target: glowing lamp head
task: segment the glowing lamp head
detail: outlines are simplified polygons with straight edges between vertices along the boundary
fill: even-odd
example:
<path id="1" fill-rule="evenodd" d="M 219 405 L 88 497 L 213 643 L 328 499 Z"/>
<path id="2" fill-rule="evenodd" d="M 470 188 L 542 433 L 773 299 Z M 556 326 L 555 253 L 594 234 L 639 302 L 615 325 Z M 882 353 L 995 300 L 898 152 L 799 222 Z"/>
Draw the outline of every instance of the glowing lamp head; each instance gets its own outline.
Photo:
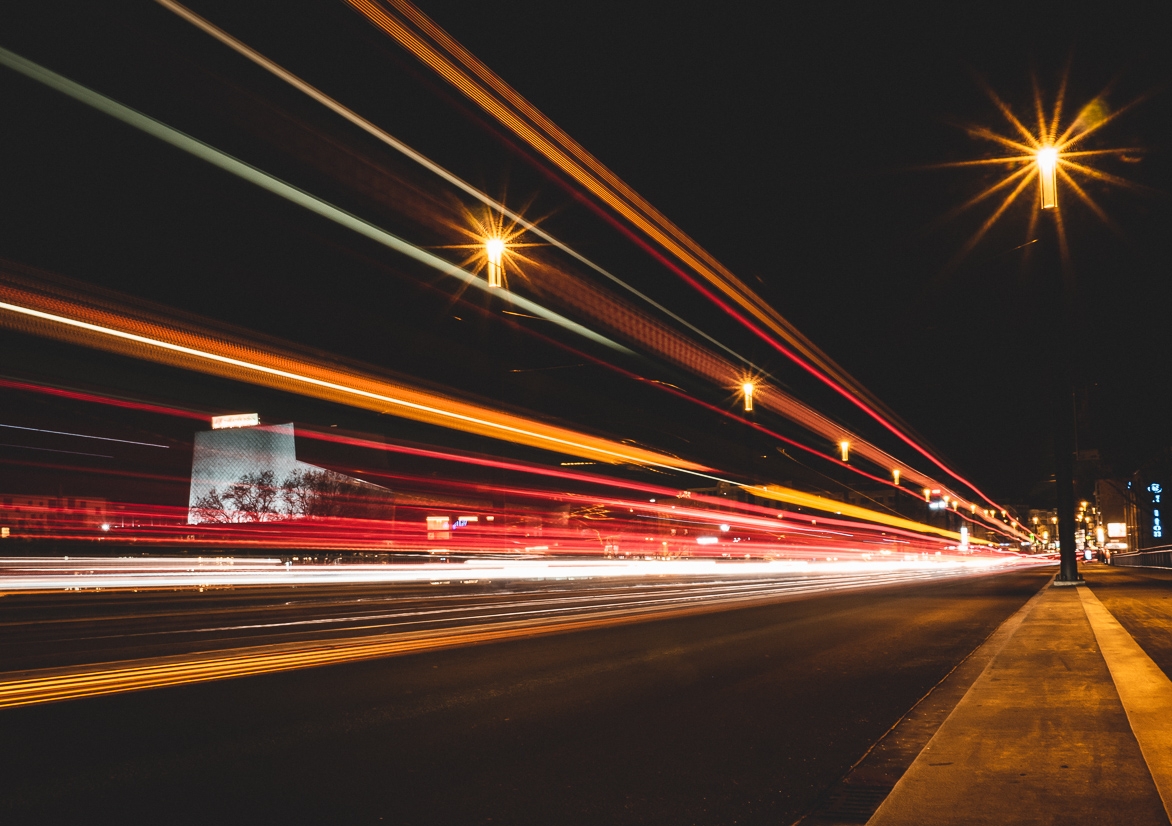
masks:
<path id="1" fill-rule="evenodd" d="M 901 473 L 900 469 L 897 468 L 892 470 L 892 473 L 894 484 L 898 486 L 900 483 L 900 479 Z"/>
<path id="2" fill-rule="evenodd" d="M 744 410 L 750 413 L 753 409 L 753 397 L 755 389 L 755 385 L 751 382 L 744 382 L 741 387 L 743 395 L 744 405 Z"/>
<path id="3" fill-rule="evenodd" d="M 1056 190 L 1056 173 L 1058 161 L 1058 152 L 1056 148 L 1049 146 L 1037 150 L 1036 159 L 1040 183 L 1041 209 L 1050 209 L 1057 207 Z"/>
<path id="4" fill-rule="evenodd" d="M 496 237 L 485 240 L 485 251 L 488 263 L 487 272 L 488 282 L 490 287 L 498 288 L 502 286 L 503 256 L 506 249 L 506 245 L 503 239 Z"/>
<path id="5" fill-rule="evenodd" d="M 843 440 L 839 442 L 842 461 L 845 462 L 849 460 L 849 452 L 851 444 L 849 440 Z"/>

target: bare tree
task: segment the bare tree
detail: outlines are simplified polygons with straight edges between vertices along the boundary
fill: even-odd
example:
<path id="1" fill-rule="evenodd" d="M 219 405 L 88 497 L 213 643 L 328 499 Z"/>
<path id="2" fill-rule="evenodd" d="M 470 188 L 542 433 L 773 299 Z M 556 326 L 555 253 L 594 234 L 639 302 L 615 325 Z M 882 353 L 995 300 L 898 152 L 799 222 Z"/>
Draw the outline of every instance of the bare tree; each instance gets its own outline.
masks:
<path id="1" fill-rule="evenodd" d="M 282 483 L 281 496 L 285 504 L 285 511 L 291 516 L 314 518 L 343 517 L 360 517 L 365 515 L 364 486 L 361 482 L 330 470 L 299 469 L 292 472 Z"/>
<path id="2" fill-rule="evenodd" d="M 227 510 L 222 498 L 214 487 L 209 492 L 198 498 L 192 505 L 192 510 L 195 522 L 207 524 L 220 524 L 229 523 L 233 521 Z"/>
<path id="3" fill-rule="evenodd" d="M 274 482 L 274 473 L 270 470 L 244 474 L 222 494 L 214 487 L 194 502 L 192 507 L 196 521 L 200 523 L 223 524 L 280 520 L 283 515 L 278 508 L 280 490 Z"/>
<path id="4" fill-rule="evenodd" d="M 281 518 L 282 514 L 277 508 L 279 491 L 274 482 L 274 474 L 270 469 L 257 473 L 249 473 L 240 477 L 223 496 L 224 500 L 232 503 L 239 517 L 234 521 L 251 522 L 270 521 Z"/>
<path id="5" fill-rule="evenodd" d="M 326 469 L 301 468 L 293 471 L 277 486 L 272 470 L 244 474 L 221 494 L 215 487 L 194 501 L 191 510 L 196 523 L 223 524 L 272 521 L 287 518 L 378 518 L 390 501 L 390 492 L 378 487 Z"/>

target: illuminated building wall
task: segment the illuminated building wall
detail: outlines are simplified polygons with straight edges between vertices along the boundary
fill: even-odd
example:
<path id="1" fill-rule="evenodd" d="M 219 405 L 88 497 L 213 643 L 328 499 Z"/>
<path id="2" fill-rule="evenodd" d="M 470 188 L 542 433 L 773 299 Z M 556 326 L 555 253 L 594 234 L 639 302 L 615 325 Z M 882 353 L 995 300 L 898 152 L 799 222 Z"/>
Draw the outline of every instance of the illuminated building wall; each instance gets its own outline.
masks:
<path id="1" fill-rule="evenodd" d="M 247 475 L 272 471 L 274 482 L 278 486 L 296 470 L 321 470 L 315 466 L 297 460 L 294 426 L 289 424 L 263 425 L 197 432 L 195 436 L 189 501 L 188 524 L 197 524 L 202 521 L 196 513 L 197 502 L 213 489 L 222 494 L 234 483 Z"/>

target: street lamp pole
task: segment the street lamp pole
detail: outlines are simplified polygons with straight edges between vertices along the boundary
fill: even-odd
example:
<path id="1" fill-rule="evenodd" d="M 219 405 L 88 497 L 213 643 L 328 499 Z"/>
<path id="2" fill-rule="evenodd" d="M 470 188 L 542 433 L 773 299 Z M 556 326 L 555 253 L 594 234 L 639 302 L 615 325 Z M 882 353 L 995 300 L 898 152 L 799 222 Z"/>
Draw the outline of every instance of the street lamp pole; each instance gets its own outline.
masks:
<path id="1" fill-rule="evenodd" d="M 1055 470 L 1060 568 L 1055 584 L 1075 585 L 1083 582 L 1077 567 L 1075 540 L 1074 449 L 1076 423 L 1072 396 L 1073 306 L 1073 290 L 1064 275 L 1059 236 L 1056 178 L 1057 152 L 1053 147 L 1044 147 L 1038 151 L 1036 159 L 1040 185 L 1040 207 L 1042 214 L 1039 223 L 1042 268 L 1047 277 L 1041 287 L 1052 296 L 1053 309 L 1050 342 L 1053 354 L 1051 361 L 1054 370 L 1052 399 L 1053 411 Z"/>

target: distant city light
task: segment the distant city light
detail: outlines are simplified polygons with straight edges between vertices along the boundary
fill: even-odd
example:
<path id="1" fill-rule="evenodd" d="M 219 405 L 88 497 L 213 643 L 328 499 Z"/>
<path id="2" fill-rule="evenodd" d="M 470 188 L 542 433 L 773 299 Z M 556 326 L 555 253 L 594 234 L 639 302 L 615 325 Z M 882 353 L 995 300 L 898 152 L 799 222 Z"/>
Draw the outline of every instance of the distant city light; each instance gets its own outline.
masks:
<path id="1" fill-rule="evenodd" d="M 717 537 L 713 536 L 700 536 L 696 538 L 696 543 L 700 545 L 711 545 L 717 543 Z"/>

